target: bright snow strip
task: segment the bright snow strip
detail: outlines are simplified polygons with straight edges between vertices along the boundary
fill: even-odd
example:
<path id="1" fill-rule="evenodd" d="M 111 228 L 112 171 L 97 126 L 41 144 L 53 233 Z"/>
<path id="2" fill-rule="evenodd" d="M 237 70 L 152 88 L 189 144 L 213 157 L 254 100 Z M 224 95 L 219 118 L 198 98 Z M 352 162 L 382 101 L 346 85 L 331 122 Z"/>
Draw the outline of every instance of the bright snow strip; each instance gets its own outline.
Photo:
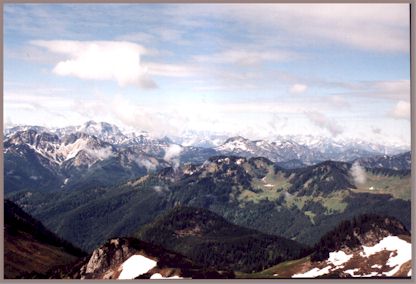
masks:
<path id="1" fill-rule="evenodd" d="M 371 272 L 370 274 L 366 274 L 359 276 L 362 277 L 367 277 L 382 276 L 377 272 Z"/>
<path id="2" fill-rule="evenodd" d="M 381 240 L 379 243 L 372 247 L 363 246 L 363 251 L 359 254 L 364 257 L 368 257 L 376 253 L 380 252 L 384 250 L 391 251 L 397 251 L 397 255 L 390 257 L 386 264 L 391 267 L 393 267 L 392 271 L 382 273 L 387 276 L 392 276 L 399 271 L 400 267 L 407 261 L 411 260 L 411 244 L 403 240 L 396 236 L 388 236 Z"/>
<path id="3" fill-rule="evenodd" d="M 278 276 L 277 272 L 276 274 L 273 274 L 273 276 Z"/>
<path id="4" fill-rule="evenodd" d="M 412 275 L 412 269 L 410 269 L 407 275 L 409 277 L 413 276 Z"/>
<path id="5" fill-rule="evenodd" d="M 336 266 L 339 266 L 345 263 L 351 259 L 353 255 L 347 255 L 345 252 L 341 251 L 337 251 L 333 252 L 330 252 L 329 255 L 328 261 Z"/>
<path id="6" fill-rule="evenodd" d="M 275 185 L 271 184 L 266 184 L 263 186 L 268 187 L 273 187 Z"/>
<path id="7" fill-rule="evenodd" d="M 174 275 L 176 276 L 168 277 L 163 277 L 161 274 L 157 273 L 155 274 L 154 274 L 149 278 L 152 279 L 182 279 L 184 278 Z"/>
<path id="8" fill-rule="evenodd" d="M 314 268 L 311 270 L 301 274 L 295 274 L 291 277 L 294 278 L 312 278 L 327 274 L 329 273 L 331 266 L 326 266 L 328 267 L 322 268 L 324 269 Z"/>
<path id="9" fill-rule="evenodd" d="M 356 275 L 353 273 L 360 271 L 358 270 L 360 269 L 357 268 L 353 269 L 345 270 L 344 272 L 352 276 L 353 277 L 361 277 L 360 275 Z"/>
<path id="10" fill-rule="evenodd" d="M 382 265 L 375 264 L 371 266 L 371 268 L 375 268 L 380 269 L 382 268 Z"/>
<path id="11" fill-rule="evenodd" d="M 118 279 L 133 279 L 147 272 L 151 269 L 156 266 L 157 262 L 141 255 L 133 255 L 124 262 L 121 267 L 122 267 L 122 271 L 120 274 Z"/>

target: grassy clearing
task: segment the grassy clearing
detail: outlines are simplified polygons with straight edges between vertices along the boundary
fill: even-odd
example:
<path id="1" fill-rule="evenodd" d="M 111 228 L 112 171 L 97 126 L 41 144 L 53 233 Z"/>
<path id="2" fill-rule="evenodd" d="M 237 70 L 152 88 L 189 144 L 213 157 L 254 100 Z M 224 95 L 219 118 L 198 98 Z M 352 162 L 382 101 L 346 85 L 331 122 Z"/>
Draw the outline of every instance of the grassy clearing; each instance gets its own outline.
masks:
<path id="1" fill-rule="evenodd" d="M 285 202 L 286 207 L 290 208 L 296 206 L 300 210 L 302 210 L 306 202 L 310 201 L 317 202 L 321 203 L 326 209 L 326 214 L 339 213 L 344 212 L 348 204 L 343 201 L 345 197 L 349 194 L 349 190 L 341 190 L 343 191 L 338 191 L 324 197 L 322 196 L 312 197 L 314 196 L 299 196 L 299 197 L 291 195 L 286 195 L 285 199 L 286 203 Z M 304 213 L 311 219 L 311 213 L 306 213 L 311 211 L 307 211 Z"/>
<path id="2" fill-rule="evenodd" d="M 310 256 L 299 259 L 288 261 L 279 264 L 271 267 L 260 272 L 254 273 L 236 273 L 236 278 L 290 278 L 294 274 L 298 273 L 302 267 L 310 263 Z"/>
<path id="3" fill-rule="evenodd" d="M 352 190 L 355 192 L 362 192 L 378 194 L 380 193 L 385 194 L 390 194 L 394 197 L 400 199 L 406 200 L 410 200 L 411 194 L 411 182 L 409 176 L 402 177 L 396 176 L 391 176 L 375 175 L 367 172 L 366 180 L 365 184 L 357 185 L 357 189 Z"/>
<path id="4" fill-rule="evenodd" d="M 283 191 L 287 190 L 291 185 L 288 180 L 282 173 L 274 174 L 273 166 L 269 166 L 267 175 L 261 179 L 253 179 L 251 185 L 254 191 L 247 189 L 242 190 L 237 199 L 240 201 L 253 202 L 258 203 L 259 201 L 269 199 L 267 200 L 273 201 L 277 199 L 281 195 Z"/>

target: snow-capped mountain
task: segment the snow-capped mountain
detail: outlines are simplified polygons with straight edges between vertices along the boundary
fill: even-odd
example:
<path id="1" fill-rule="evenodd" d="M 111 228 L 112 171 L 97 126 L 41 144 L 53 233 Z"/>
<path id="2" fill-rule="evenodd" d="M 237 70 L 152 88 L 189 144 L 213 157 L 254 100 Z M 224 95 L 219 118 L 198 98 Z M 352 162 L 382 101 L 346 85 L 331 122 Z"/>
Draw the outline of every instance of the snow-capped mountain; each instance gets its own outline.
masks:
<path id="1" fill-rule="evenodd" d="M 124 142 L 128 137 L 120 131 L 120 130 L 117 126 L 104 122 L 88 121 L 83 125 L 77 128 L 76 131 L 88 134 L 96 137 L 106 142 L 114 144 L 120 144 Z"/>
<path id="2" fill-rule="evenodd" d="M 219 146 L 225 142 L 229 137 L 229 136 L 222 134 L 212 133 L 204 131 L 205 132 L 190 131 L 186 131 L 179 136 L 175 136 L 170 138 L 176 143 L 185 146 L 190 146 L 206 148 L 213 148 Z"/>
<path id="3" fill-rule="evenodd" d="M 330 139 L 309 137 L 302 141 L 297 137 L 277 137 L 275 141 L 259 140 L 250 140 L 240 136 L 228 138 L 221 145 L 214 147 L 200 147 L 189 145 L 182 145 L 177 143 L 177 138 L 172 139 L 168 137 L 158 138 L 144 131 L 125 133 L 116 126 L 105 122 L 89 121 L 82 125 L 59 128 L 49 128 L 38 126 L 17 126 L 4 130 L 5 136 L 3 141 L 6 164 L 6 177 L 8 188 L 23 189 L 35 180 L 46 187 L 70 188 L 73 184 L 79 184 L 87 177 L 93 181 L 100 175 L 100 181 L 106 180 L 103 185 L 111 184 L 126 178 L 134 178 L 167 166 L 177 167 L 185 163 L 201 164 L 212 156 L 221 155 L 228 155 L 246 157 L 264 157 L 283 167 L 291 168 L 314 164 L 327 160 L 344 161 L 348 162 L 363 158 L 362 163 L 371 165 L 376 162 L 372 158 L 382 156 L 387 149 L 381 145 L 372 145 L 359 141 L 334 141 Z M 199 139 L 195 138 L 198 133 L 189 132 L 185 138 L 187 144 L 201 143 L 210 137 L 208 133 L 202 133 Z M 394 168 L 400 166 L 410 167 L 410 157 L 404 156 L 407 160 L 403 161 L 399 158 L 394 158 Z M 384 168 L 386 164 L 393 164 L 387 157 L 385 162 L 380 162 Z M 221 137 L 217 135 L 213 144 L 218 144 Z M 400 148 L 390 148 L 390 152 L 399 151 Z M 112 180 L 109 175 L 117 176 Z"/>
<path id="4" fill-rule="evenodd" d="M 283 156 L 276 150 L 275 145 L 271 144 L 266 141 L 252 141 L 241 136 L 237 136 L 228 139 L 221 145 L 215 148 L 218 151 L 224 154 L 232 154 L 238 156 L 251 157 L 260 156 L 267 157 L 271 160 L 275 161 L 279 161 L 283 160 Z"/>
<path id="5" fill-rule="evenodd" d="M 366 143 L 361 141 L 336 141 L 326 138 L 318 138 L 306 137 L 309 139 L 299 139 L 299 137 L 287 137 L 289 138 L 280 137 L 273 142 L 262 140 L 250 140 L 240 136 L 227 139 L 222 145 L 213 148 L 222 154 L 232 154 L 247 157 L 254 157 L 259 156 L 266 157 L 274 162 L 285 163 L 291 161 L 297 161 L 296 164 L 302 163 L 308 165 L 313 164 L 327 160 L 342 161 L 350 161 L 361 158 L 365 158 L 383 155 L 385 152 L 394 153 L 403 153 L 407 148 L 400 146 L 401 147 L 386 146 Z"/>
<path id="6" fill-rule="evenodd" d="M 11 151 L 16 151 L 16 146 L 27 146 L 38 154 L 47 159 L 52 163 L 59 165 L 68 160 L 73 159 L 78 159 L 80 164 L 84 164 L 88 161 L 80 159 L 80 154 L 83 153 L 83 156 L 89 159 L 88 165 L 90 165 L 98 160 L 104 160 L 114 152 L 114 147 L 110 144 L 101 140 L 94 136 L 79 132 L 70 134 L 60 137 L 56 134 L 48 132 L 38 132 L 32 128 L 26 131 L 20 131 L 10 135 L 8 139 L 4 142 L 5 153 L 9 153 Z"/>

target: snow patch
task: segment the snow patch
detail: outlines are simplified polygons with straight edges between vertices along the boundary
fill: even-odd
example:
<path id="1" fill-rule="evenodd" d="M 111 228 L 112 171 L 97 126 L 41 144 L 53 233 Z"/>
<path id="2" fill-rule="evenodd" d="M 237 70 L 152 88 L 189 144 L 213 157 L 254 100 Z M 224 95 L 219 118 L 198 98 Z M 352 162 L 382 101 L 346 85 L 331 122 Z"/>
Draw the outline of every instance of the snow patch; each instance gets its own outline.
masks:
<path id="1" fill-rule="evenodd" d="M 165 277 L 160 274 L 161 273 L 155 273 L 157 274 L 153 274 L 150 278 L 151 279 L 183 279 L 183 277 L 177 276 L 176 275 L 169 277 Z"/>
<path id="2" fill-rule="evenodd" d="M 360 269 L 357 268 L 353 269 L 345 270 L 344 273 L 346 273 L 352 276 L 353 277 L 360 277 L 360 275 L 356 275 L 353 273 L 360 271 L 358 270 Z"/>
<path id="3" fill-rule="evenodd" d="M 155 267 L 157 264 L 157 262 L 141 255 L 133 255 L 124 262 L 121 266 L 122 270 L 118 278 L 119 279 L 133 279 L 147 272 L 151 269 Z"/>
<path id="4" fill-rule="evenodd" d="M 412 275 L 412 269 L 410 269 L 407 275 L 409 277 L 413 276 Z"/>
<path id="5" fill-rule="evenodd" d="M 275 185 L 271 184 L 266 184 L 263 186 L 268 187 L 273 187 Z"/>
<path id="6" fill-rule="evenodd" d="M 330 252 L 329 255 L 328 261 L 336 266 L 339 266 L 345 263 L 350 260 L 353 256 L 351 253 L 351 255 L 347 255 L 344 251 L 336 251 L 334 252 Z"/>
<path id="7" fill-rule="evenodd" d="M 370 267 L 372 268 L 381 269 L 382 267 L 382 265 L 375 264 Z"/>
<path id="8" fill-rule="evenodd" d="M 378 272 L 371 272 L 370 274 L 366 274 L 359 276 L 362 277 L 369 277 L 380 276 Z"/>
<path id="9" fill-rule="evenodd" d="M 391 256 L 388 260 L 386 264 L 394 269 L 383 273 L 384 275 L 388 276 L 392 276 L 399 271 L 400 267 L 407 261 L 411 260 L 411 248 L 412 250 L 411 244 L 403 240 L 396 236 L 389 236 L 384 238 L 376 245 L 371 247 L 363 246 L 363 252 L 359 252 L 362 257 L 368 257 L 384 250 L 391 251 L 395 251 L 398 253 L 394 256 Z"/>
<path id="10" fill-rule="evenodd" d="M 304 273 L 299 274 L 295 274 L 291 277 L 294 278 L 314 278 L 323 275 L 327 274 L 330 272 L 331 266 L 327 266 L 327 267 L 321 269 L 317 268 L 313 268 L 313 269 Z"/>
<path id="11" fill-rule="evenodd" d="M 230 142 L 229 142 L 220 146 L 219 149 L 225 151 L 236 151 L 234 150 L 246 151 L 253 152 L 249 150 L 245 142 L 239 140 L 235 140 Z"/>

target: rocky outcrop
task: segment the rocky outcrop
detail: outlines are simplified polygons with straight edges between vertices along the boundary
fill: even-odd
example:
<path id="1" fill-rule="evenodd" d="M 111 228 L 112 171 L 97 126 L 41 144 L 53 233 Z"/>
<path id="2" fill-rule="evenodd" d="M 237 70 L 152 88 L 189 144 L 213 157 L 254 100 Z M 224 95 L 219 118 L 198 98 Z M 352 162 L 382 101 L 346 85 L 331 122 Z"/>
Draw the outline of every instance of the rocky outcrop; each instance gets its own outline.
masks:
<path id="1" fill-rule="evenodd" d="M 221 271 L 196 265 L 192 261 L 181 255 L 164 249 L 163 248 L 140 240 L 135 238 L 116 238 L 110 240 L 103 245 L 93 251 L 91 255 L 83 260 L 82 264 L 67 274 L 66 278 L 95 279 L 124 279 L 147 278 L 212 278 L 234 278 L 233 272 L 229 271 Z"/>

